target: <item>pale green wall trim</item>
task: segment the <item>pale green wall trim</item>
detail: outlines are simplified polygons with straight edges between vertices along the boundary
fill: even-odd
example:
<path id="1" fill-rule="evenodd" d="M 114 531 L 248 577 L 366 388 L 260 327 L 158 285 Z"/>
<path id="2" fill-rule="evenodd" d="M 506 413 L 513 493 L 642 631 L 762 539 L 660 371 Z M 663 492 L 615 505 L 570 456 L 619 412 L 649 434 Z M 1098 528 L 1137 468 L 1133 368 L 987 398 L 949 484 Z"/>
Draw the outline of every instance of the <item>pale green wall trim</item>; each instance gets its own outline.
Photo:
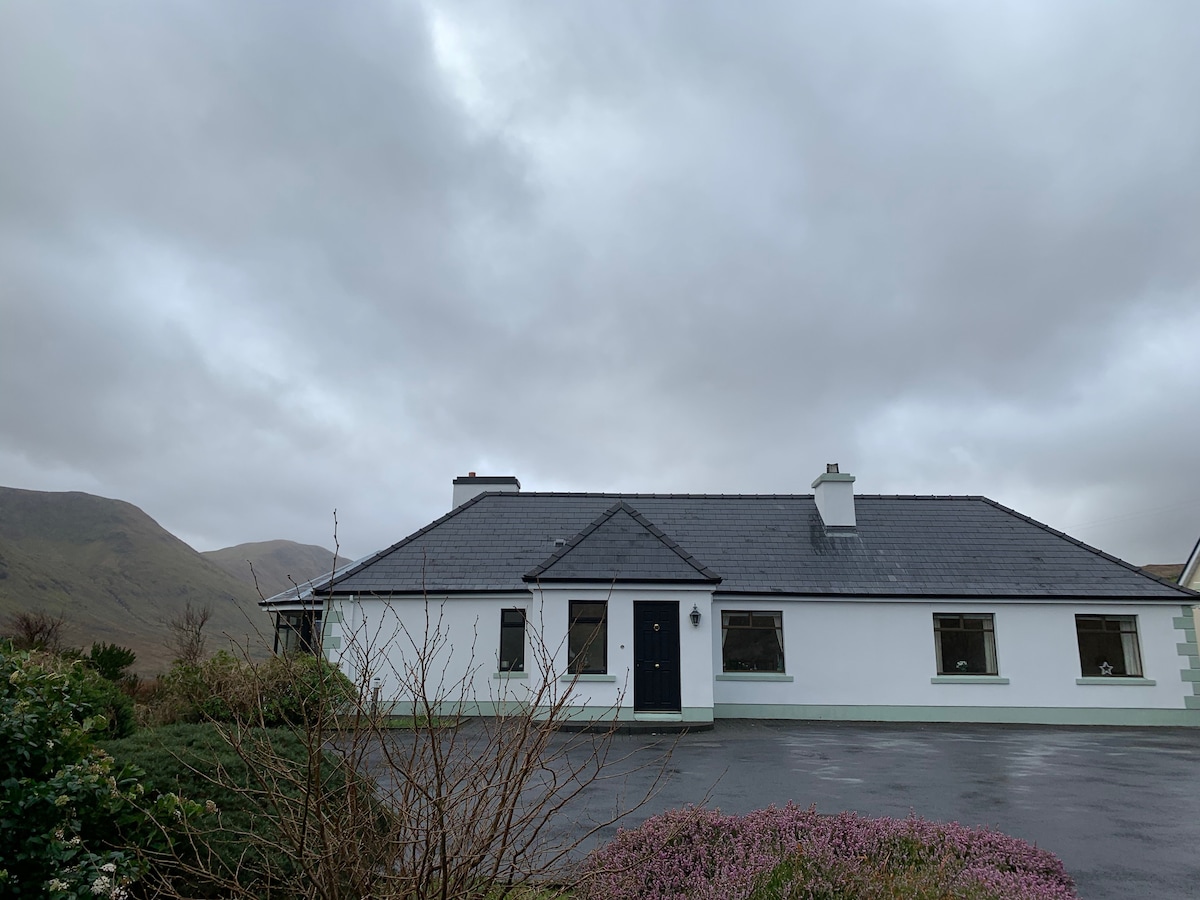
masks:
<path id="1" fill-rule="evenodd" d="M 715 674 L 715 680 L 719 681 L 794 682 L 794 676 L 783 673 L 753 672 L 730 672 Z"/>
<path id="2" fill-rule="evenodd" d="M 604 674 L 581 674 L 577 675 L 564 675 L 559 678 L 559 683 L 586 682 L 616 682 L 616 676 Z"/>
<path id="3" fill-rule="evenodd" d="M 527 672 L 521 671 L 505 671 L 501 672 L 496 672 L 491 675 L 493 679 L 501 680 L 522 679 L 528 679 L 529 675 Z"/>
<path id="4" fill-rule="evenodd" d="M 473 717 L 477 716 L 494 717 L 498 715 L 523 715 L 528 713 L 529 707 L 527 703 L 514 700 L 499 701 L 469 702 L 460 703 L 446 702 L 433 705 L 433 716 L 440 718 L 450 719 L 460 716 Z M 393 700 L 380 702 L 379 710 L 382 714 L 396 716 L 414 716 L 414 706 L 413 701 Z M 419 715 L 423 716 L 425 711 L 423 705 L 419 710 Z"/>
<path id="5" fill-rule="evenodd" d="M 340 635 L 335 636 L 331 635 L 322 638 L 322 648 L 328 650 L 336 650 L 341 648 L 342 644 L 342 639 Z"/>
<path id="6" fill-rule="evenodd" d="M 344 613 L 340 610 L 332 610 L 325 618 L 326 622 L 340 624 L 344 623 Z"/>
<path id="7" fill-rule="evenodd" d="M 1029 724 L 1061 725 L 1166 726 L 1200 726 L 1200 697 L 1188 698 L 1187 709 L 1077 708 L 1073 707 L 879 706 L 790 705 L 782 704 L 714 704 L 715 719 L 740 718 L 839 721 Z"/>
<path id="8" fill-rule="evenodd" d="M 1181 679 L 1185 685 L 1191 684 L 1191 692 L 1194 697 L 1200 698 L 1200 680 L 1196 677 L 1200 670 L 1200 646 L 1197 642 L 1197 635 L 1195 629 L 1196 621 L 1192 614 L 1192 608 L 1184 605 L 1180 610 L 1185 614 L 1181 617 L 1177 617 L 1172 620 L 1177 630 L 1181 631 L 1184 639 L 1182 643 L 1177 643 L 1177 652 L 1187 667 L 1181 670 Z"/>
<path id="9" fill-rule="evenodd" d="M 1087 676 L 1076 679 L 1076 684 L 1086 686 L 1129 686 L 1140 687 L 1156 685 L 1156 680 L 1137 677 Z"/>
<path id="10" fill-rule="evenodd" d="M 930 678 L 931 684 L 973 684 L 1006 685 L 1011 683 L 1008 677 L 981 675 L 975 676 L 941 675 Z"/>
<path id="11" fill-rule="evenodd" d="M 681 710 L 678 721 L 684 724 L 706 724 L 718 719 L 767 719 L 833 721 L 963 723 L 1131 726 L 1200 726 L 1200 697 L 1185 697 L 1185 709 L 941 706 L 854 706 L 763 704 L 715 704 L 714 708 L 686 707 Z M 467 703 L 444 703 L 435 707 L 434 715 L 439 717 L 470 716 L 525 715 L 530 710 L 527 703 L 511 700 Z M 564 709 L 565 718 L 575 721 L 604 721 L 633 722 L 643 715 L 629 707 L 593 706 L 575 706 Z M 412 701 L 385 701 L 380 704 L 380 713 L 399 716 L 412 716 Z"/>
<path id="12" fill-rule="evenodd" d="M 573 706 L 566 709 L 568 718 L 575 721 L 595 721 L 610 720 L 614 718 L 619 722 L 654 721 L 641 718 L 645 716 L 664 715 L 638 712 L 630 707 L 622 707 L 615 709 L 610 706 Z M 713 710 L 706 707 L 683 707 L 679 713 L 670 713 L 671 719 L 657 719 L 657 721 L 681 722 L 687 724 L 705 724 L 713 722 Z"/>

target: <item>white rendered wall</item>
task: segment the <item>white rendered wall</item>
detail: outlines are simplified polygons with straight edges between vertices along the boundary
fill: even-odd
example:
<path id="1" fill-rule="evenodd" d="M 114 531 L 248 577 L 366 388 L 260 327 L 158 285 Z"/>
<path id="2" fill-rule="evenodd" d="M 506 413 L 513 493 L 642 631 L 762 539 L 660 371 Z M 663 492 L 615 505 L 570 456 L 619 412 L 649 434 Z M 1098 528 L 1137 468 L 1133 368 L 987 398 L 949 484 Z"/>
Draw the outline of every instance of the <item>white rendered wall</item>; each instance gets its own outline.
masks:
<path id="1" fill-rule="evenodd" d="M 713 698 L 717 704 L 768 704 L 840 706 L 899 706 L 1137 708 L 1181 709 L 1190 690 L 1179 674 L 1185 664 L 1175 644 L 1183 639 L 1171 622 L 1180 612 L 1180 605 L 981 602 L 921 602 L 787 601 L 762 598 L 742 601 L 721 600 L 714 604 L 713 661 L 717 679 Z M 762 681 L 721 673 L 720 610 L 728 609 L 783 611 L 785 664 L 790 681 Z M 932 684 L 937 675 L 932 616 L 936 613 L 993 613 L 999 676 L 1009 683 Z M 1075 626 L 1076 613 L 1137 616 L 1144 679 L 1155 684 L 1133 684 L 1114 678 L 1112 684 L 1076 684 L 1081 675 Z"/>
<path id="2" fill-rule="evenodd" d="M 326 629 L 327 656 L 358 684 L 379 692 L 380 701 L 406 704 L 413 700 L 412 684 L 424 684 L 424 697 L 445 703 L 526 700 L 529 678 L 498 676 L 500 609 L 530 608 L 530 596 L 510 595 L 506 596 L 403 598 L 337 598 L 331 605 L 332 615 Z"/>
<path id="3" fill-rule="evenodd" d="M 561 675 L 566 673 L 567 652 L 566 641 L 570 600 L 608 601 L 608 681 L 584 676 L 565 686 L 572 692 L 570 704 L 599 709 L 618 707 L 627 712 L 633 712 L 633 604 L 637 601 L 669 601 L 679 603 L 681 702 L 682 709 L 701 709 L 711 711 L 713 703 L 711 640 L 712 617 L 709 613 L 713 593 L 708 589 L 621 585 L 585 589 L 563 586 L 535 588 L 532 617 L 543 616 L 547 647 L 556 636 L 554 670 Z M 688 616 L 694 604 L 702 613 L 700 626 L 692 626 Z"/>
<path id="4" fill-rule="evenodd" d="M 386 601 L 364 597 L 361 602 L 333 601 L 326 618 L 327 655 L 357 681 L 366 667 L 366 685 L 378 684 L 381 701 L 406 701 L 398 674 L 415 659 L 413 645 L 424 642 L 426 615 L 434 642 L 428 663 L 428 694 L 479 705 L 482 711 L 495 702 L 522 702 L 541 688 L 592 715 L 633 716 L 633 602 L 677 600 L 680 618 L 681 702 L 686 719 L 725 705 L 743 715 L 785 715 L 784 707 L 1042 708 L 1183 710 L 1192 691 L 1179 672 L 1189 665 L 1176 646 L 1186 638 L 1172 623 L 1181 613 L 1181 604 L 1074 603 L 786 600 L 773 598 L 713 601 L 708 590 L 621 586 L 590 589 L 553 587 L 524 595 L 462 596 Z M 937 683 L 933 622 L 934 613 L 993 613 L 999 676 L 1008 682 Z M 783 611 L 786 680 L 721 673 L 720 613 L 724 609 Z M 1075 613 L 1137 616 L 1144 679 L 1081 684 Z M 608 675 L 565 680 L 569 600 L 608 600 Z M 528 617 L 524 675 L 498 673 L 500 609 L 526 608 Z M 694 602 L 702 613 L 700 627 L 693 627 L 687 617 Z"/>
<path id="5" fill-rule="evenodd" d="M 524 702 L 544 687 L 543 701 L 564 698 L 571 707 L 584 707 L 597 714 L 616 710 L 623 719 L 633 713 L 633 602 L 638 601 L 673 601 L 679 603 L 680 629 L 681 707 L 706 711 L 710 717 L 713 701 L 711 638 L 711 590 L 649 587 L 539 588 L 527 595 L 445 596 L 416 599 L 338 598 L 331 602 L 325 631 L 327 656 L 358 683 L 379 691 L 382 702 L 410 703 L 413 695 L 404 686 L 420 680 L 414 668 L 420 655 L 426 657 L 425 694 L 446 701 L 486 706 L 498 702 Z M 608 601 L 607 675 L 573 678 L 567 675 L 567 635 L 570 600 Z M 527 613 L 525 673 L 499 673 L 500 609 L 523 608 Z M 700 627 L 693 626 L 688 617 L 694 603 L 702 612 Z"/>

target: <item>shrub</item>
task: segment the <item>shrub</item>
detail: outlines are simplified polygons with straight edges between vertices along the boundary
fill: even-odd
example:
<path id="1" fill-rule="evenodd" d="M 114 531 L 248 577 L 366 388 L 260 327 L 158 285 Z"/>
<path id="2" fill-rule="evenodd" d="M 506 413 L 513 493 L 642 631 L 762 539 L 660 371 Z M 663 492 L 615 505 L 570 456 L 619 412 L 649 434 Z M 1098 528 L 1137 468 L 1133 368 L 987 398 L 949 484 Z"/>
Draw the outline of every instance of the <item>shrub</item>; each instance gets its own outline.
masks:
<path id="1" fill-rule="evenodd" d="M 585 886 L 575 895 L 581 900 L 740 898 L 744 900 L 888 900 L 1074 900 L 1073 882 L 1055 856 L 1024 842 L 993 831 L 918 819 L 869 819 L 850 812 L 827 817 L 791 804 L 739 816 L 725 816 L 716 811 L 691 808 L 653 817 L 637 829 L 620 832 L 610 844 L 592 853 L 584 863 Z"/>
<path id="2" fill-rule="evenodd" d="M 308 655 L 275 656 L 261 663 L 241 660 L 222 650 L 200 665 L 176 664 L 159 682 L 155 691 L 151 720 L 164 724 L 210 721 L 225 723 L 238 722 L 262 727 L 297 726 L 320 717 L 331 719 L 339 709 L 358 696 L 355 687 L 343 673 L 322 658 Z"/>
<path id="3" fill-rule="evenodd" d="M 286 728 L 224 731 L 212 723 L 175 725 L 143 730 L 126 739 L 106 741 L 105 749 L 116 759 L 145 771 L 141 779 L 149 799 L 177 796 L 202 798 L 213 816 L 190 819 L 184 839 L 175 841 L 169 853 L 151 853 L 152 870 L 146 879 L 167 895 L 229 896 L 228 882 L 236 882 L 249 896 L 296 896 L 299 871 L 287 854 L 280 850 L 281 831 L 297 827 L 292 811 L 303 805 L 307 788 L 314 803 L 321 795 L 344 793 L 347 773 L 334 758 L 317 750 L 319 769 L 308 745 Z"/>
<path id="4" fill-rule="evenodd" d="M 109 698 L 97 684 L 102 683 L 121 696 L 117 689 L 77 663 L 51 655 L 0 650 L 0 841 L 0 897 L 117 895 L 142 873 L 134 854 L 110 840 L 118 828 L 132 829 L 146 820 L 134 804 L 141 791 L 136 770 L 117 766 L 113 759 L 92 746 L 92 735 L 109 730 Z"/>
<path id="5" fill-rule="evenodd" d="M 62 633 L 66 624 L 65 616 L 61 614 L 55 616 L 43 610 L 38 612 L 21 611 L 11 615 L 6 625 L 7 636 L 16 650 L 48 650 L 54 652 L 62 647 Z"/>
<path id="6" fill-rule="evenodd" d="M 128 670 L 136 660 L 136 653 L 130 649 L 113 644 L 102 642 L 95 642 L 85 658 L 88 664 L 107 680 L 116 683 L 128 682 L 131 677 Z"/>
<path id="7" fill-rule="evenodd" d="M 76 684 L 83 702 L 96 714 L 104 716 L 107 724 L 99 732 L 115 738 L 128 736 L 134 732 L 136 726 L 133 700 L 123 691 L 119 685 L 102 677 L 83 666 L 77 664 L 73 669 L 70 677 Z"/>

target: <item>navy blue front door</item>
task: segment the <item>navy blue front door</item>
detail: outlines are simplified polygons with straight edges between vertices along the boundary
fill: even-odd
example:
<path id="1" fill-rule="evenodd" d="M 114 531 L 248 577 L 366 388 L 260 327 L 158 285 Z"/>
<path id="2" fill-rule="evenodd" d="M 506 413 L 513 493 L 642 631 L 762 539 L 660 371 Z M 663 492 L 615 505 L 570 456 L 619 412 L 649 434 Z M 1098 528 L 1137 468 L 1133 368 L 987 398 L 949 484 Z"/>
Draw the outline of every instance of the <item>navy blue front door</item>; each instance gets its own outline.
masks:
<path id="1" fill-rule="evenodd" d="M 681 709 L 679 622 L 679 603 L 674 601 L 668 602 L 634 602 L 634 711 L 654 711 L 677 712 Z"/>

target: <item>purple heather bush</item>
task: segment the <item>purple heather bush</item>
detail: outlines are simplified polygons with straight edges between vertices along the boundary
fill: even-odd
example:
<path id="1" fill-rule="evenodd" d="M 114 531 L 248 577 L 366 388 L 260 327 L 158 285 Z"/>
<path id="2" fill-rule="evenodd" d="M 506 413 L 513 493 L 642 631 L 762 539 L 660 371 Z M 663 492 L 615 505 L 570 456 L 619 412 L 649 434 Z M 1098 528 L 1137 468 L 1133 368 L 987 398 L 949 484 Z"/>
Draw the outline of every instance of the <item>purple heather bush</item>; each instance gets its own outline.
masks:
<path id="1" fill-rule="evenodd" d="M 1076 900 L 1073 881 L 1055 856 L 1020 840 L 986 829 L 932 822 L 915 817 L 869 819 L 850 812 L 828 817 L 791 804 L 736 816 L 698 807 L 672 811 L 652 818 L 636 829 L 620 831 L 611 843 L 593 852 L 583 864 L 584 887 L 574 895 L 582 900 L 852 900 Z"/>

